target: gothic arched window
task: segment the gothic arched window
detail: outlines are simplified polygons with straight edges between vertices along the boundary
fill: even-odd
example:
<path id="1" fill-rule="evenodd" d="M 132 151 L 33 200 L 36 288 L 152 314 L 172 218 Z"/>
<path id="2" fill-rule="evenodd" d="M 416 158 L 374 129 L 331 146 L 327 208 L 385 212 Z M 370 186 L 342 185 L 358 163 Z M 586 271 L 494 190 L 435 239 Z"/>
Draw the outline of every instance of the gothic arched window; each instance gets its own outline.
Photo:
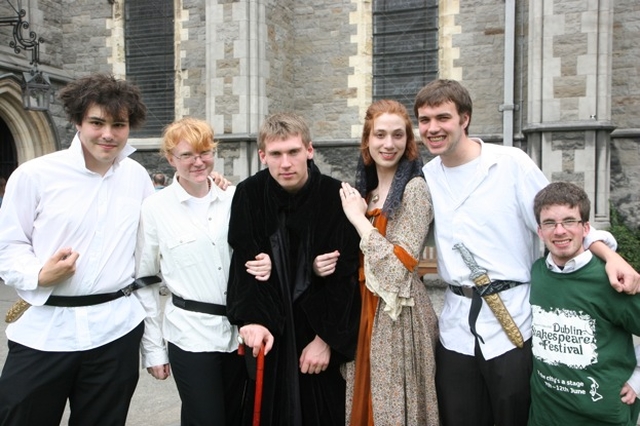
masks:
<path id="1" fill-rule="evenodd" d="M 148 108 L 147 119 L 144 127 L 131 133 L 136 137 L 159 137 L 164 127 L 175 119 L 175 110 L 174 9 L 174 0 L 127 0 L 125 4 L 125 33 L 126 71 L 127 79 L 133 82 L 141 89 L 144 101 Z"/>
<path id="2" fill-rule="evenodd" d="M 422 87 L 437 77 L 438 69 L 438 0 L 373 0 L 373 100 L 386 99 L 394 99 L 404 104 L 412 116 L 414 97 Z"/>

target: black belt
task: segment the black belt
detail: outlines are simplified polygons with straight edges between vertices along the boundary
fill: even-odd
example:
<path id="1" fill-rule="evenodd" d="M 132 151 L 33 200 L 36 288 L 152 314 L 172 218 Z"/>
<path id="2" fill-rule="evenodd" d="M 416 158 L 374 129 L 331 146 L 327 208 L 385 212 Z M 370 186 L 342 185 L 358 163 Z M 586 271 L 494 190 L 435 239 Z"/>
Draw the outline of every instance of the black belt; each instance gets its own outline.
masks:
<path id="1" fill-rule="evenodd" d="M 496 280 L 487 285 L 479 286 L 460 286 L 449 284 L 449 288 L 455 295 L 464 296 L 468 298 L 473 298 L 474 293 L 480 296 L 485 296 L 501 292 L 515 287 L 524 283 L 521 282 L 503 280 Z"/>
<path id="2" fill-rule="evenodd" d="M 457 286 L 449 284 L 449 288 L 454 294 L 472 299 L 472 303 L 469 312 L 468 321 L 471 332 L 477 338 L 484 344 L 484 339 L 476 332 L 476 324 L 482 304 L 482 297 L 501 292 L 515 287 L 524 283 L 521 282 L 503 280 L 498 280 L 490 282 L 490 284 L 479 286 Z"/>
<path id="3" fill-rule="evenodd" d="M 226 306 L 217 304 L 203 302 L 191 300 L 186 300 L 172 293 L 172 301 L 175 307 L 189 311 L 203 313 L 211 315 L 223 316 L 227 316 Z"/>
<path id="4" fill-rule="evenodd" d="M 157 276 L 147 276 L 136 279 L 129 285 L 115 292 L 77 296 L 65 296 L 51 295 L 43 305 L 62 307 L 78 307 L 102 304 L 119 298 L 125 296 L 130 296 L 135 291 L 143 287 L 160 282 L 162 279 Z"/>

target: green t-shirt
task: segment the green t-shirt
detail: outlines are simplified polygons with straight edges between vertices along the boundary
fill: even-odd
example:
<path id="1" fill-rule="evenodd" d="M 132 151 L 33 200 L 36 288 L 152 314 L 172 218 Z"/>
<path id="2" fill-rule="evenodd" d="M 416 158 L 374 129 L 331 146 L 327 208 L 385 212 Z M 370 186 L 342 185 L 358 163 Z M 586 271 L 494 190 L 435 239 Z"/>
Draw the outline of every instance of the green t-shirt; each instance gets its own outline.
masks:
<path id="1" fill-rule="evenodd" d="M 640 334 L 640 297 L 617 293 L 610 285 L 602 261 L 595 256 L 586 266 L 567 274 L 549 271 L 543 258 L 536 261 L 532 269 L 530 302 L 533 310 L 532 331 L 533 371 L 531 379 L 531 405 L 529 425 L 542 426 L 563 425 L 635 425 L 640 411 L 640 404 L 637 400 L 633 405 L 624 404 L 620 399 L 621 388 L 631 375 L 637 363 L 632 342 L 632 334 Z"/>

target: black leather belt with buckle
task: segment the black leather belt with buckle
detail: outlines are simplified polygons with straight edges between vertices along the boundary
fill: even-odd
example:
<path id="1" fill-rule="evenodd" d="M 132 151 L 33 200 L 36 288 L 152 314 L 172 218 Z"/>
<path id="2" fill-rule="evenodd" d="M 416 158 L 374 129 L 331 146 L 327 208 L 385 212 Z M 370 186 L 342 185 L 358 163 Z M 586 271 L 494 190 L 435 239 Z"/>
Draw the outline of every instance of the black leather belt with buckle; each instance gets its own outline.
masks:
<path id="1" fill-rule="evenodd" d="M 108 302 L 119 298 L 125 296 L 127 297 L 140 288 L 163 281 L 159 276 L 147 276 L 136 279 L 129 285 L 115 292 L 88 295 L 72 296 L 67 296 L 51 295 L 44 304 L 49 306 L 66 307 L 76 307 L 96 305 Z"/>
<path id="2" fill-rule="evenodd" d="M 217 304 L 197 301 L 184 299 L 182 297 L 172 294 L 172 303 L 178 308 L 194 312 L 204 313 L 209 315 L 226 316 L 226 306 Z"/>
<path id="3" fill-rule="evenodd" d="M 487 285 L 481 286 L 460 286 L 449 284 L 449 289 L 455 294 L 469 298 L 473 298 L 474 293 L 478 293 L 481 296 L 485 296 L 501 292 L 502 291 L 510 289 L 522 284 L 522 282 L 503 280 L 496 280 Z"/>

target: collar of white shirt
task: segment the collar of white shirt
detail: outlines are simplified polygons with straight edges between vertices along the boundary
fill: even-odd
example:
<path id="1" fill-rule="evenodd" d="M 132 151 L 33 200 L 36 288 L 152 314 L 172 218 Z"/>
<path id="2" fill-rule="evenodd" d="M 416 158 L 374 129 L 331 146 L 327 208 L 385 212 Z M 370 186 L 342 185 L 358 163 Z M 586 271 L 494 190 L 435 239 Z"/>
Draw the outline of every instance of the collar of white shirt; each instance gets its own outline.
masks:
<path id="1" fill-rule="evenodd" d="M 553 272 L 560 273 L 569 273 L 577 270 L 583 267 L 591 261 L 593 254 L 589 250 L 585 250 L 585 251 L 567 262 L 562 269 L 553 261 L 551 253 L 548 254 L 546 261 L 547 268 Z"/>
<path id="2" fill-rule="evenodd" d="M 75 136 L 68 150 L 71 155 L 81 161 L 73 163 L 80 165 L 86 169 L 84 156 L 82 148 L 82 143 L 79 137 L 79 131 Z M 125 145 L 114 161 L 114 166 L 116 166 L 124 159 L 131 155 L 131 154 L 137 150 L 132 146 L 127 143 Z"/>

